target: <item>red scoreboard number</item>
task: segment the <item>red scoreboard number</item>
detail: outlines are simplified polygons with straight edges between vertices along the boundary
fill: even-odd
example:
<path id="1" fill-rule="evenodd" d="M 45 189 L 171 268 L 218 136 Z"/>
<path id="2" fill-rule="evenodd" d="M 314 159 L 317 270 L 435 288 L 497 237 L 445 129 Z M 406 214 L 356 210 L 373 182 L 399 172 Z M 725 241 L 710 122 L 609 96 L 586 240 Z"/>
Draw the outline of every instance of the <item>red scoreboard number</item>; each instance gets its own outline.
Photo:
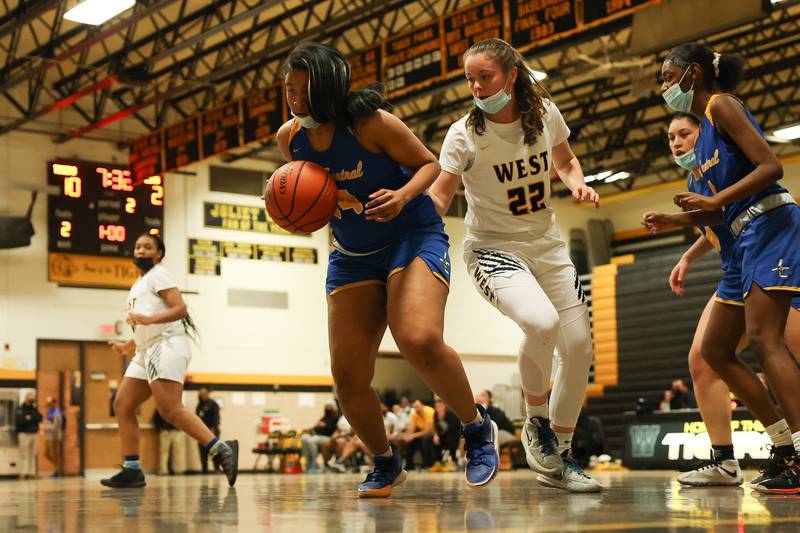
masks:
<path id="1" fill-rule="evenodd" d="M 133 191 L 133 183 L 130 171 L 116 168 L 112 169 L 107 169 L 103 167 L 97 167 L 96 171 L 102 180 L 102 187 L 118 191 Z"/>
<path id="2" fill-rule="evenodd" d="M 123 225 L 98 225 L 98 235 L 99 239 L 115 242 L 124 242 L 126 238 L 126 227 Z"/>
<path id="3" fill-rule="evenodd" d="M 163 224 L 164 188 L 161 176 L 152 176 L 137 184 L 130 170 L 116 165 L 78 161 L 59 161 L 50 163 L 49 174 L 49 184 L 59 186 L 61 195 L 49 199 L 49 251 L 122 256 L 130 256 L 132 252 L 132 243 L 126 241 L 143 233 L 161 235 Z"/>

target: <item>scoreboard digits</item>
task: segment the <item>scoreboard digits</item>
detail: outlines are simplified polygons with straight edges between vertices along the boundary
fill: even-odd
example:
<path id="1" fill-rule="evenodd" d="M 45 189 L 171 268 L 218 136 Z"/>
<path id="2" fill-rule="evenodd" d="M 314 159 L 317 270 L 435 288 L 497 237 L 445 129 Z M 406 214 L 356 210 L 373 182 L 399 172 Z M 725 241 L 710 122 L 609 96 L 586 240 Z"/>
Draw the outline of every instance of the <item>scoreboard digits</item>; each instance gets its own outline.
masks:
<path id="1" fill-rule="evenodd" d="M 128 257 L 132 255 L 133 242 L 141 233 L 161 234 L 163 227 L 164 186 L 161 176 L 151 176 L 137 183 L 130 169 L 119 165 L 81 161 L 62 161 L 50 162 L 48 170 L 49 184 L 59 186 L 59 196 L 50 196 L 48 208 L 48 251 L 91 255 Z"/>

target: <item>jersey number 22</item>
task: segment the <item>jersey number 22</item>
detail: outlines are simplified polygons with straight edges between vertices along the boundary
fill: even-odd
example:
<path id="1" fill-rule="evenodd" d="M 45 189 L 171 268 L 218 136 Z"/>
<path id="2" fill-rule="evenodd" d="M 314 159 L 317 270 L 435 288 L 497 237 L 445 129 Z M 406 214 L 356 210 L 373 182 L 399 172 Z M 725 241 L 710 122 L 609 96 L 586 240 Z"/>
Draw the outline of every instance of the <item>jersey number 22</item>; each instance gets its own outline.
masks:
<path id="1" fill-rule="evenodd" d="M 526 193 L 525 187 L 519 187 L 507 190 L 510 212 L 515 216 L 523 216 L 538 211 L 545 207 L 544 203 L 545 187 L 543 182 L 537 182 L 528 184 Z"/>

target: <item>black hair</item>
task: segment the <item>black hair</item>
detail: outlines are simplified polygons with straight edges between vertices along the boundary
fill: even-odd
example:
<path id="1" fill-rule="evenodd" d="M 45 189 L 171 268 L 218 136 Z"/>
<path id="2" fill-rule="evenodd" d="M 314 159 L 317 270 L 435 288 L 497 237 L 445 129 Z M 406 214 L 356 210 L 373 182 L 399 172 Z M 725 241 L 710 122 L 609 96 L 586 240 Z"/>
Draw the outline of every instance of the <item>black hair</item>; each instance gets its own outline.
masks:
<path id="1" fill-rule="evenodd" d="M 161 252 L 162 261 L 166 253 L 166 249 L 163 241 L 159 235 L 146 232 L 140 235 L 137 240 L 142 237 L 149 237 L 155 243 L 157 250 Z"/>
<path id="2" fill-rule="evenodd" d="M 185 333 L 192 339 L 196 341 L 199 339 L 199 331 L 196 326 L 191 317 L 187 311 L 187 315 L 181 320 Z M 153 240 L 156 245 L 157 250 L 161 252 L 162 261 L 166 253 L 166 249 L 163 240 L 159 235 L 146 232 L 140 235 L 137 239 L 146 236 Z"/>
<path id="3" fill-rule="evenodd" d="M 391 109 L 385 98 L 382 84 L 372 84 L 360 90 L 351 90 L 351 66 L 342 53 L 330 46 L 314 42 L 307 42 L 299 45 L 290 52 L 283 68 L 284 75 L 291 69 L 307 70 L 309 77 L 307 98 L 310 114 L 318 123 L 334 122 L 338 125 L 353 127 L 356 119 L 367 116 L 379 109 Z"/>
<path id="4" fill-rule="evenodd" d="M 469 56 L 481 53 L 485 53 L 492 57 L 501 67 L 505 73 L 509 73 L 515 65 L 518 71 L 513 90 L 516 96 L 517 106 L 520 112 L 525 144 L 533 145 L 543 130 L 544 100 L 550 98 L 549 93 L 536 79 L 520 53 L 506 41 L 496 38 L 492 38 L 477 42 L 466 51 L 463 56 L 464 62 Z M 485 113 L 474 104 L 466 123 L 468 127 L 472 127 L 477 134 L 482 135 L 485 131 Z"/>
<path id="5" fill-rule="evenodd" d="M 702 70 L 706 88 L 710 93 L 717 87 L 723 92 L 732 92 L 738 84 L 744 79 L 745 69 L 745 61 L 741 56 L 730 54 L 719 54 L 715 67 L 715 61 L 717 54 L 711 49 L 699 43 L 684 43 L 672 49 L 665 61 L 669 61 L 683 67 L 687 67 L 692 64 L 697 64 Z"/>
<path id="6" fill-rule="evenodd" d="M 672 122 L 676 120 L 685 119 L 692 123 L 695 127 L 700 127 L 701 123 L 700 119 L 694 113 L 688 112 L 679 111 L 674 114 L 669 122 Z"/>

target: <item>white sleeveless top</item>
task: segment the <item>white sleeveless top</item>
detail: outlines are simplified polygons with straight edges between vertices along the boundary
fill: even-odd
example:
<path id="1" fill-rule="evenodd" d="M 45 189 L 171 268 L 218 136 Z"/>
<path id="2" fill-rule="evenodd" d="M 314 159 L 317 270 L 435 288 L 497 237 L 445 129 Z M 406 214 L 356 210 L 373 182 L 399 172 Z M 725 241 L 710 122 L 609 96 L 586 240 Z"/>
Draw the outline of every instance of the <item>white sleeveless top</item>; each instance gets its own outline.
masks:
<path id="1" fill-rule="evenodd" d="M 467 115 L 451 125 L 443 143 L 439 160 L 443 170 L 462 177 L 468 207 L 465 222 L 470 233 L 515 233 L 544 229 L 554 224 L 554 214 L 550 205 L 552 158 L 552 148 L 568 139 L 570 131 L 557 107 L 549 100 L 544 100 L 543 130 L 533 145 L 526 145 L 520 119 L 512 123 L 502 124 L 486 121 L 486 131 L 481 136 L 466 126 Z"/>

